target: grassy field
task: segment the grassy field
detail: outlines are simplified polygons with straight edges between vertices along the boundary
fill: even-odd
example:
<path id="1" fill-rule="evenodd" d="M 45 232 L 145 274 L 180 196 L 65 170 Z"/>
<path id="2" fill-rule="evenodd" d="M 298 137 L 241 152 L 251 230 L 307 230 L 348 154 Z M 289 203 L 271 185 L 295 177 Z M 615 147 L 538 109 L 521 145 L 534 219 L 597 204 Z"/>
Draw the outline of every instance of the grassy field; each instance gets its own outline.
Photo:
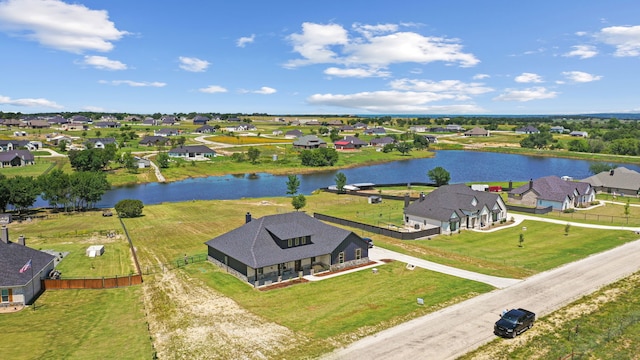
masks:
<path id="1" fill-rule="evenodd" d="M 0 314 L 0 324 L 4 338 L 0 343 L 0 354 L 12 354 L 7 357 L 15 360 L 30 359 L 129 359 L 133 360 L 153 358 L 153 350 L 146 322 L 142 299 L 142 288 L 137 287 L 103 290 L 67 290 L 47 291 L 36 301 L 36 310 L 26 308 L 16 313 Z"/>

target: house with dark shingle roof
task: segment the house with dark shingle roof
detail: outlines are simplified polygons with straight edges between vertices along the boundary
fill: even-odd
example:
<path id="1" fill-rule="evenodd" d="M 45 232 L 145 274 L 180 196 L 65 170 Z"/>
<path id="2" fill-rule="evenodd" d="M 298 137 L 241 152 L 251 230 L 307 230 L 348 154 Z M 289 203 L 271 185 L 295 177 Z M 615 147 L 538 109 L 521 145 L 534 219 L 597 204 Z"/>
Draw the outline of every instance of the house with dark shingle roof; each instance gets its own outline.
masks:
<path id="1" fill-rule="evenodd" d="M 35 162 L 35 158 L 33 154 L 28 150 L 11 150 L 0 152 L 0 168 L 11 167 L 19 167 L 29 165 L 33 165 Z"/>
<path id="2" fill-rule="evenodd" d="M 193 119 L 193 124 L 196 125 L 205 125 L 210 120 L 208 117 L 201 115 L 196 115 Z"/>
<path id="3" fill-rule="evenodd" d="M 490 136 L 490 132 L 487 130 L 482 128 L 476 127 L 472 129 L 465 132 L 464 133 L 463 135 L 467 137 L 471 137 L 486 136 L 484 137 Z"/>
<path id="4" fill-rule="evenodd" d="M 324 148 L 328 145 L 325 141 L 319 138 L 315 135 L 305 135 L 307 136 L 302 136 L 293 141 L 293 148 L 307 149 Z"/>
<path id="5" fill-rule="evenodd" d="M 86 143 L 91 145 L 93 148 L 104 149 L 106 145 L 111 144 L 115 144 L 117 147 L 117 143 L 115 138 L 113 137 L 108 137 L 104 138 L 91 138 L 87 139 Z"/>
<path id="6" fill-rule="evenodd" d="M 352 136 L 344 136 L 343 139 L 338 140 L 334 142 L 334 146 L 336 150 L 356 150 L 368 145 L 368 143 L 356 137 Z"/>
<path id="7" fill-rule="evenodd" d="M 199 127 L 194 131 L 197 133 L 214 133 L 216 132 L 216 128 L 212 126 L 208 125 L 205 124 L 205 125 Z"/>
<path id="8" fill-rule="evenodd" d="M 174 148 L 168 151 L 169 157 L 180 158 L 184 158 L 190 160 L 205 160 L 211 157 L 216 157 L 216 152 L 208 147 L 204 145 L 186 145 Z"/>
<path id="9" fill-rule="evenodd" d="M 246 215 L 245 224 L 206 242 L 208 249 L 208 259 L 234 275 L 257 286 L 314 273 L 324 270 L 337 270 L 350 266 L 368 263 L 368 243 L 354 232 L 326 224 L 302 212 L 290 212 L 252 219 L 250 213 Z"/>
<path id="10" fill-rule="evenodd" d="M 294 130 L 290 130 L 285 133 L 285 138 L 290 138 L 288 139 L 297 138 L 303 136 L 303 132 L 301 130 L 295 129 Z"/>
<path id="11" fill-rule="evenodd" d="M 517 128 L 515 131 L 516 134 L 537 134 L 541 132 L 535 127 L 531 125 L 528 125 L 520 128 Z"/>
<path id="12" fill-rule="evenodd" d="M 564 180 L 556 176 L 548 176 L 532 180 L 528 183 L 508 192 L 508 199 L 510 203 L 517 204 L 539 208 L 546 208 L 550 206 L 555 210 L 565 210 L 580 207 L 585 207 L 590 205 L 595 199 L 595 192 L 590 183 Z"/>
<path id="13" fill-rule="evenodd" d="M 636 171 L 628 169 L 624 167 L 617 167 L 617 168 L 602 172 L 582 180 L 582 181 L 590 184 L 596 192 L 602 192 L 614 194 L 620 194 L 636 196 L 636 195 L 640 194 L 640 174 Z"/>
<path id="14" fill-rule="evenodd" d="M 165 136 L 145 136 L 144 138 L 140 140 L 139 145 L 154 146 L 159 146 L 166 145 L 171 143 L 170 138 L 169 138 Z"/>
<path id="15" fill-rule="evenodd" d="M 405 226 L 414 229 L 426 229 L 439 227 L 441 233 L 449 233 L 463 229 L 482 229 L 507 218 L 507 208 L 499 194 L 474 190 L 464 184 L 443 185 L 428 194 L 421 194 L 419 198 L 404 208 L 404 220 Z"/>
<path id="16" fill-rule="evenodd" d="M 0 306 L 11 306 L 27 304 L 31 304 L 35 298 L 42 290 L 41 279 L 47 278 L 49 273 L 54 269 L 55 260 L 54 256 L 25 246 L 25 239 L 21 236 L 16 244 L 9 240 L 9 233 L 7 227 L 3 225 L 0 230 Z M 21 269 L 30 261 L 31 267 L 21 272 Z"/>
<path id="17" fill-rule="evenodd" d="M 383 147 L 388 144 L 392 144 L 396 142 L 394 138 L 386 136 L 387 137 L 375 138 L 374 138 L 369 141 L 369 145 L 379 147 Z"/>
<path id="18" fill-rule="evenodd" d="M 365 130 L 364 129 L 364 134 L 376 136 L 382 136 L 386 135 L 386 130 L 382 127 L 376 127 L 372 128 L 369 128 Z"/>

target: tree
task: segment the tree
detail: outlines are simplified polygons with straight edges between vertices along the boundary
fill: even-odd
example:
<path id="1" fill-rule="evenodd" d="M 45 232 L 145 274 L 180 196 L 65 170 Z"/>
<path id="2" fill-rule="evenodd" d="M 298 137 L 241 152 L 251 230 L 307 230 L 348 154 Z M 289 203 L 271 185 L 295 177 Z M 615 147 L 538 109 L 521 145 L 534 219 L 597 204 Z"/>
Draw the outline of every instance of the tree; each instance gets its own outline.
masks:
<path id="1" fill-rule="evenodd" d="M 413 147 L 418 150 L 423 150 L 429 147 L 429 142 L 426 138 L 426 137 L 422 135 L 414 134 L 413 137 Z"/>
<path id="2" fill-rule="evenodd" d="M 135 159 L 131 153 L 132 152 L 128 151 L 122 154 L 121 160 L 124 167 L 130 172 L 137 172 L 138 167 L 137 166 Z"/>
<path id="3" fill-rule="evenodd" d="M 335 149 L 323 148 L 320 148 L 312 150 L 302 150 L 299 156 L 301 160 L 302 165 L 307 166 L 317 167 L 332 166 L 338 161 L 338 154 Z"/>
<path id="4" fill-rule="evenodd" d="M 392 152 L 395 148 L 395 144 L 393 143 L 388 143 L 383 146 L 382 151 L 383 153 L 387 153 Z"/>
<path id="5" fill-rule="evenodd" d="M 434 182 L 436 186 L 440 186 L 448 184 L 450 180 L 450 173 L 443 168 L 441 167 L 437 167 L 433 169 L 428 171 L 428 177 Z"/>
<path id="6" fill-rule="evenodd" d="M 130 218 L 137 217 L 142 215 L 142 210 L 144 207 L 142 201 L 134 199 L 124 199 L 115 204 L 115 207 L 114 207 L 120 218 Z"/>
<path id="7" fill-rule="evenodd" d="M 335 177 L 336 186 L 339 193 L 344 193 L 344 186 L 345 186 L 347 182 L 347 178 L 345 174 L 341 172 L 338 172 Z"/>
<path id="8" fill-rule="evenodd" d="M 167 153 L 165 152 L 159 152 L 156 159 L 160 168 L 168 168 L 169 166 L 169 157 Z"/>
<path id="9" fill-rule="evenodd" d="M 411 151 L 413 147 L 412 144 L 409 143 L 405 141 L 403 141 L 396 144 L 395 147 L 402 155 L 406 155 Z"/>
<path id="10" fill-rule="evenodd" d="M 62 171 L 61 169 L 55 169 L 50 172 L 42 175 L 38 177 L 38 182 L 42 191 L 41 198 L 46 201 L 54 208 L 58 208 L 58 206 L 63 205 L 66 209 L 69 204 L 69 200 L 71 188 L 70 176 Z"/>
<path id="11" fill-rule="evenodd" d="M 102 172 L 74 172 L 70 177 L 71 190 L 70 195 L 70 203 L 72 203 L 76 209 L 92 208 L 98 201 L 100 201 L 105 192 L 110 189 L 110 185 L 106 178 L 106 174 Z"/>
<path id="12" fill-rule="evenodd" d="M 600 162 L 594 162 L 589 165 L 589 169 L 592 174 L 598 174 L 602 172 L 606 172 L 614 169 L 618 166 L 617 165 Z"/>
<path id="13" fill-rule="evenodd" d="M 550 132 L 542 132 L 531 134 L 520 142 L 520 146 L 524 148 L 534 148 L 541 149 L 546 147 L 552 142 L 553 138 Z"/>
<path id="14" fill-rule="evenodd" d="M 67 141 L 63 140 L 62 140 L 58 142 L 57 149 L 60 152 L 64 152 L 66 151 Z"/>
<path id="15" fill-rule="evenodd" d="M 18 210 L 20 212 L 33 206 L 40 192 L 37 181 L 32 176 L 17 176 L 12 178 L 8 179 L 8 186 L 10 195 L 9 198 L 9 203 L 15 206 Z"/>
<path id="16" fill-rule="evenodd" d="M 298 191 L 300 185 L 300 181 L 297 175 L 288 175 L 288 180 L 286 184 L 287 186 L 287 195 L 289 195 L 294 196 Z"/>
<path id="17" fill-rule="evenodd" d="M 261 152 L 260 151 L 260 150 L 254 147 L 250 147 L 247 152 L 247 156 L 250 161 L 252 164 L 256 164 L 257 160 L 259 157 Z"/>
<path id="18" fill-rule="evenodd" d="M 525 238 L 524 239 L 524 235 L 525 234 L 521 233 L 519 235 L 519 247 L 523 247 L 525 245 L 523 245 Z"/>
<path id="19" fill-rule="evenodd" d="M 630 214 L 630 199 L 627 199 L 627 201 L 625 205 L 624 206 L 624 215 L 628 218 Z"/>
<path id="20" fill-rule="evenodd" d="M 292 205 L 296 211 L 298 211 L 305 206 L 306 206 L 306 198 L 303 194 L 299 194 L 297 195 L 292 197 Z"/>
<path id="21" fill-rule="evenodd" d="M 8 182 L 8 180 L 5 175 L 0 173 L 0 212 L 5 212 L 10 199 L 10 190 Z"/>
<path id="22" fill-rule="evenodd" d="M 571 226 L 568 222 L 565 226 L 564 232 L 565 230 L 565 236 L 567 236 L 569 234 Z"/>

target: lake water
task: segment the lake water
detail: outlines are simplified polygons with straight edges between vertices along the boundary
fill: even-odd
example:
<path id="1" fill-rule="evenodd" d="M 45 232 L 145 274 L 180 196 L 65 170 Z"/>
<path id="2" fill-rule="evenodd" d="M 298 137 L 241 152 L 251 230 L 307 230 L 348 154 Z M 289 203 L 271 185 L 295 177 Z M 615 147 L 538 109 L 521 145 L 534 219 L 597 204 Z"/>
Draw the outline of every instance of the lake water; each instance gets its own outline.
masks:
<path id="1" fill-rule="evenodd" d="M 452 175 L 450 183 L 502 181 L 524 181 L 550 175 L 563 176 L 570 176 L 576 179 L 583 179 L 592 175 L 589 170 L 590 161 L 496 153 L 446 150 L 436 152 L 436 157 L 423 159 L 411 159 L 384 164 L 303 175 L 299 175 L 300 183 L 299 193 L 308 194 L 317 189 L 334 185 L 336 172 L 342 172 L 347 176 L 347 183 L 372 183 L 376 184 L 395 183 L 430 182 L 426 172 L 440 165 Z M 153 204 L 194 200 L 230 199 L 286 196 L 287 175 L 253 174 L 219 176 L 188 179 L 183 181 L 168 183 L 154 183 L 114 188 L 106 193 L 97 205 L 99 207 L 112 207 L 121 199 L 139 199 L 145 204 Z M 640 166 L 620 163 L 618 165 L 640 172 Z"/>

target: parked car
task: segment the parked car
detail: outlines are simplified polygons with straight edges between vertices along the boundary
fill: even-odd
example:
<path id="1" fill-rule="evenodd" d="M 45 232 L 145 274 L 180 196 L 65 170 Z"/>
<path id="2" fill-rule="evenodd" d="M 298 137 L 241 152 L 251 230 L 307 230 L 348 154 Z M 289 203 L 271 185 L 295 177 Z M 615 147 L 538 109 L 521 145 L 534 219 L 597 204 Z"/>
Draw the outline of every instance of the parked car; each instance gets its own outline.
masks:
<path id="1" fill-rule="evenodd" d="M 365 237 L 361 239 L 365 240 L 364 241 L 368 243 L 368 248 L 373 248 L 374 244 L 373 246 L 373 241 L 372 239 L 368 237 Z"/>
<path id="2" fill-rule="evenodd" d="M 494 334 L 500 336 L 513 338 L 525 331 L 531 328 L 534 324 L 536 316 L 534 312 L 520 308 L 516 309 L 512 309 L 504 313 L 494 326 Z"/>

